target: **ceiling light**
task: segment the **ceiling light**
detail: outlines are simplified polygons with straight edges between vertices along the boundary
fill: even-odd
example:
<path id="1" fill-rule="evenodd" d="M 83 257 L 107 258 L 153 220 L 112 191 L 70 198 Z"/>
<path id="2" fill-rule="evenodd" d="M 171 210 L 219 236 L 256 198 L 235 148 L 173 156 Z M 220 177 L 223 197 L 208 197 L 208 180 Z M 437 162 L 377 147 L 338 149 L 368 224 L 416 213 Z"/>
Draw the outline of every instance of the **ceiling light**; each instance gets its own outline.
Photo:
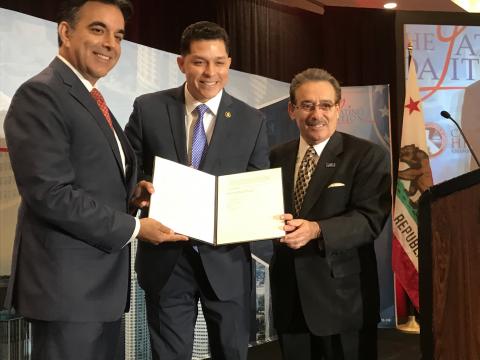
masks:
<path id="1" fill-rule="evenodd" d="M 464 9 L 468 12 L 473 12 L 477 13 L 480 12 L 480 2 L 477 0 L 450 0 L 454 3 Z"/>
<path id="2" fill-rule="evenodd" d="M 387 3 L 386 3 L 382 6 L 386 9 L 393 9 L 397 7 L 397 3 L 391 2 Z"/>

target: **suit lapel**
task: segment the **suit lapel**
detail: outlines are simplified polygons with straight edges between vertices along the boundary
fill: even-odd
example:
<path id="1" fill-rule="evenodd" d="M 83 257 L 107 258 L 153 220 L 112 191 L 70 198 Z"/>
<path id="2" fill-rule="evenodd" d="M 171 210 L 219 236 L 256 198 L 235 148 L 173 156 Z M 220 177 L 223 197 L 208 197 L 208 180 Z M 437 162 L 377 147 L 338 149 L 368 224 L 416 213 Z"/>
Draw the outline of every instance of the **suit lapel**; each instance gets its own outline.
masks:
<path id="1" fill-rule="evenodd" d="M 299 142 L 298 138 L 297 140 L 291 142 L 285 147 L 280 155 L 281 160 L 282 174 L 283 187 L 285 208 L 285 213 L 293 213 L 294 209 L 293 202 L 294 180 L 296 159 L 297 157 Z"/>
<path id="2" fill-rule="evenodd" d="M 103 114 L 95 101 L 81 83 L 82 88 L 79 89 L 79 86 L 73 86 L 70 91 L 71 95 L 77 99 L 90 113 L 106 138 L 113 153 L 122 175 L 125 176 L 124 172 L 119 148 L 116 140 L 112 130 L 109 126 Z M 112 122 L 117 123 L 113 115 L 109 110 Z M 119 127 L 121 132 L 122 130 L 118 125 L 117 130 Z M 118 135 L 118 129 L 117 132 Z"/>
<path id="3" fill-rule="evenodd" d="M 123 167 L 120 154 L 116 140 L 114 135 L 99 107 L 86 88 L 70 68 L 59 59 L 55 58 L 50 65 L 60 74 L 65 84 L 69 87 L 69 94 L 78 101 L 92 116 L 92 117 L 101 130 L 110 146 L 118 165 L 122 175 L 124 176 Z M 116 121 L 112 114 L 110 113 L 113 120 L 116 124 Z"/>
<path id="4" fill-rule="evenodd" d="M 229 137 L 228 134 L 231 130 L 230 124 L 234 121 L 238 121 L 241 119 L 234 117 L 236 115 L 232 109 L 232 100 L 230 95 L 224 90 L 222 96 L 218 110 L 212 135 L 205 157 L 200 167 L 200 169 L 207 171 L 214 166 L 215 155 L 221 152 L 225 148 L 229 146 L 228 141 Z M 228 112 L 229 117 L 225 116 Z"/>
<path id="5" fill-rule="evenodd" d="M 182 86 L 178 88 L 174 96 L 175 101 L 167 104 L 167 112 L 168 110 L 170 124 L 178 160 L 178 162 L 185 165 L 189 165 L 188 163 L 187 148 L 186 140 L 185 117 L 185 108 L 184 87 Z"/>
<path id="6" fill-rule="evenodd" d="M 309 184 L 299 216 L 300 218 L 304 218 L 319 198 L 326 185 L 330 181 L 336 170 L 336 163 L 338 159 L 338 155 L 343 151 L 343 142 L 341 136 L 338 132 L 335 132 L 330 139 L 323 151 L 318 162 Z"/>
<path id="7" fill-rule="evenodd" d="M 125 171 L 122 170 L 122 174 L 124 174 L 124 180 L 126 185 L 129 190 L 132 186 L 131 182 L 132 180 L 136 182 L 136 179 L 132 176 L 135 170 L 136 166 L 136 159 L 132 148 L 125 135 L 124 134 L 122 129 L 111 112 L 110 113 L 110 117 L 111 115 L 113 125 L 123 151 L 125 158 Z"/>

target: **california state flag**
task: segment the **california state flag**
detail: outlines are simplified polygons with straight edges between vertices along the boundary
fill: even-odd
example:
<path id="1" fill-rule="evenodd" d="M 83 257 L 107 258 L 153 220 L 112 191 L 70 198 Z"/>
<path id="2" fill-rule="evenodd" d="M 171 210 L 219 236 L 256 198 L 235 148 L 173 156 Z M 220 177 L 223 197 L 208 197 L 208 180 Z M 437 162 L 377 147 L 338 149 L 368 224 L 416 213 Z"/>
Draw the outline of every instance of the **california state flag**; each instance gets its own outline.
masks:
<path id="1" fill-rule="evenodd" d="M 418 221 L 417 217 L 419 196 L 433 184 L 426 142 L 426 132 L 414 61 L 411 59 L 406 87 L 406 91 L 399 162 L 398 177 L 393 218 L 392 265 L 396 281 L 406 293 L 417 310 L 419 310 L 418 271 Z"/>

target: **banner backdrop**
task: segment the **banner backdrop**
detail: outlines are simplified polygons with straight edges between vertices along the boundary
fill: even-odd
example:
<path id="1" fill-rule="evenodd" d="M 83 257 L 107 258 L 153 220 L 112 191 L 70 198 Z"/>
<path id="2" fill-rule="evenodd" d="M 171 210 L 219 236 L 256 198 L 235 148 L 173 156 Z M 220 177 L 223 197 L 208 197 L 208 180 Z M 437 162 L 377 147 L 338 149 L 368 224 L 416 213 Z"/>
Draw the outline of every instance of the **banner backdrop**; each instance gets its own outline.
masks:
<path id="1" fill-rule="evenodd" d="M 51 61 L 58 51 L 55 23 L 0 8 L 0 229 L 0 276 L 9 275 L 16 216 L 19 198 L 9 163 L 3 131 L 3 121 L 12 97 L 19 85 L 40 71 Z M 184 82 L 184 75 L 177 69 L 176 55 L 125 41 L 122 44 L 122 56 L 117 65 L 105 79 L 100 80 L 98 85 L 111 109 L 122 126 L 126 124 L 131 111 L 134 98 L 141 94 L 178 86 Z M 298 136 L 296 126 L 288 117 L 287 108 L 289 84 L 247 73 L 231 70 L 227 91 L 234 96 L 263 111 L 266 115 L 270 141 L 271 145 L 286 141 Z M 389 148 L 389 92 L 387 86 L 343 87 L 342 111 L 338 129 L 371 140 Z M 257 343 L 271 340 L 275 335 L 272 322 L 269 291 L 269 264 L 271 253 L 271 242 L 264 241 L 252 244 L 255 270 L 256 296 L 253 302 L 256 309 L 256 319 L 252 325 L 252 342 Z M 125 327 L 126 333 L 126 359 L 149 359 L 149 347 L 142 290 L 137 286 L 135 272 L 132 272 L 131 312 L 126 315 Z M 391 267 L 391 223 L 388 223 L 381 236 L 376 242 L 380 281 L 382 326 L 393 326 L 395 322 L 393 316 L 393 292 Z M 200 308 L 195 334 L 194 359 L 201 359 L 208 356 L 208 338 Z M 132 243 L 132 254 L 136 252 L 136 244 Z"/>
<path id="2" fill-rule="evenodd" d="M 447 111 L 460 125 L 475 153 L 480 154 L 480 109 L 478 105 L 480 94 L 480 27 L 471 26 L 405 24 L 404 29 L 404 49 L 410 41 L 413 48 L 413 59 L 417 72 L 417 82 L 420 93 L 419 99 L 424 115 L 426 138 L 426 144 L 434 185 L 478 168 L 468 148 L 458 129 L 451 120 L 444 118 L 439 114 L 443 111 Z M 418 286 L 418 282 L 407 286 L 404 278 L 403 283 L 413 302 L 418 308 L 418 298 L 414 294 Z M 408 54 L 405 50 L 405 74 L 408 74 Z M 414 265 L 417 260 L 418 253 L 412 260 Z M 397 265 L 402 262 L 397 261 L 396 272 L 400 269 Z M 410 186 L 411 182 L 407 181 L 405 185 Z M 401 308 L 401 302 L 399 302 L 399 312 Z M 403 267 L 405 271 L 409 267 Z"/>
<path id="3" fill-rule="evenodd" d="M 459 131 L 451 121 L 440 116 L 442 110 L 448 111 L 451 115 L 461 126 L 476 154 L 480 154 L 480 108 L 478 104 L 480 97 L 480 26 L 460 26 L 407 24 L 404 29 L 405 33 L 405 45 L 410 40 L 413 46 L 413 58 L 415 62 L 417 71 L 417 79 L 424 113 L 427 138 L 427 144 L 434 183 L 439 183 L 477 168 Z"/>

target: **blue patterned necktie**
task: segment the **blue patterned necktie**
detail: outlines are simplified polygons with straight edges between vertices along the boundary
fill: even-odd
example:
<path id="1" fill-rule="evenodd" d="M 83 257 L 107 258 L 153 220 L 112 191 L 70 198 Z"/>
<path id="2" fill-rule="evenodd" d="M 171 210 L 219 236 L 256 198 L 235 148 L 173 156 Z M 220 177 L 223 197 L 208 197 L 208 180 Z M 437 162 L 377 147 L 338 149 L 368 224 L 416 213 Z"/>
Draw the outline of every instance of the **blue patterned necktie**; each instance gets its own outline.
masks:
<path id="1" fill-rule="evenodd" d="M 193 168 L 198 169 L 203 158 L 206 152 L 208 146 L 207 142 L 207 138 L 203 122 L 203 118 L 208 109 L 208 106 L 204 104 L 199 104 L 195 109 L 198 113 L 198 118 L 193 130 L 191 164 Z"/>

